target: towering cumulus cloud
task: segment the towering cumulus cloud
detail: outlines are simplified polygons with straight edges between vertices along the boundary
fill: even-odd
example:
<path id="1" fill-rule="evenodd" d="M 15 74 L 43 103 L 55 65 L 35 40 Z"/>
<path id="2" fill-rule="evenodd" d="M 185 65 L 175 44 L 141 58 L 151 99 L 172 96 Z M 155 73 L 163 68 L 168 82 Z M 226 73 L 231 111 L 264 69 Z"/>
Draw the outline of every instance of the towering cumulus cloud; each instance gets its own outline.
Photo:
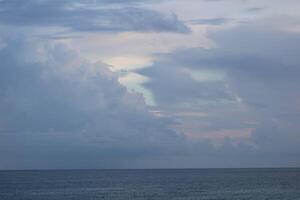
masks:
<path id="1" fill-rule="evenodd" d="M 35 39 L 27 39 L 21 36 L 11 38 L 3 36 L 0 52 L 1 65 L 0 70 L 0 108 L 1 112 L 0 119 L 1 140 L 0 148 L 1 160 L 0 164 L 2 168 L 29 168 L 33 166 L 45 168 L 60 167 L 113 167 L 128 166 L 140 156 L 146 157 L 155 155 L 173 146 L 179 145 L 182 137 L 168 128 L 169 120 L 157 119 L 148 113 L 141 95 L 129 92 L 117 82 L 116 75 L 111 72 L 106 65 L 101 63 L 91 64 L 81 59 L 77 53 L 62 45 L 51 45 Z"/>
<path id="2" fill-rule="evenodd" d="M 17 168 L 75 168 L 136 167 L 139 160 L 149 160 L 169 152 L 174 152 L 184 141 L 184 137 L 169 127 L 173 123 L 171 119 L 156 117 L 149 112 L 142 95 L 134 92 L 128 92 L 126 88 L 119 84 L 117 74 L 110 71 L 109 66 L 101 62 L 92 63 L 84 58 L 70 46 L 36 37 L 40 31 L 49 38 L 63 37 L 71 33 L 117 33 L 126 31 L 143 32 L 162 32 L 189 33 L 190 29 L 180 21 L 175 14 L 166 14 L 141 6 L 149 1 L 103 1 L 77 0 L 73 1 L 65 0 L 31 0 L 27 1 L 11 0 L 1 0 L 0 5 L 0 105 L 0 168 L 10 169 Z M 55 32 L 46 33 L 50 29 Z"/>

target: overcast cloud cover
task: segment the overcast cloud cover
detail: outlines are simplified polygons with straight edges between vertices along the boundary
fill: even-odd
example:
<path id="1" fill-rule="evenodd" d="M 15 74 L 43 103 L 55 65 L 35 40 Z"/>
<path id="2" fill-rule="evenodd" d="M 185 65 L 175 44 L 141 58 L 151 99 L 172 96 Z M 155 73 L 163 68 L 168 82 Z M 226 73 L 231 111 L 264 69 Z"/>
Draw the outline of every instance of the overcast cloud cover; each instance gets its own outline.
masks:
<path id="1" fill-rule="evenodd" d="M 300 18 L 295 9 L 300 3 L 292 0 L 281 3 L 277 1 L 198 1 L 150 0 L 144 1 L 68 0 L 1 0 L 0 6 L 0 169 L 75 168 L 145 168 L 168 167 L 271 167 L 300 165 L 300 65 Z M 96 62 L 91 55 L 98 58 Z"/>

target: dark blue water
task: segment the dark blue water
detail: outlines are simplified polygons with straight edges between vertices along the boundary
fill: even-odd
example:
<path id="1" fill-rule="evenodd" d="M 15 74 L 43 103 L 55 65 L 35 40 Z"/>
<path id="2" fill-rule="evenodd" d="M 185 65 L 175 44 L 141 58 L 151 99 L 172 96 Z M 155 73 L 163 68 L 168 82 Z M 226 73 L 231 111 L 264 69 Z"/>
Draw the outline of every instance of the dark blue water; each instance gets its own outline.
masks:
<path id="1" fill-rule="evenodd" d="M 247 200 L 253 199 L 258 200 L 295 200 L 300 199 L 300 169 L 188 169 L 180 170 L 76 170 L 54 171 L 0 171 L 0 200 L 99 200 L 103 199 L 112 200 L 126 199 L 135 200 L 153 199 L 166 200 L 170 199 L 175 200 L 195 200 L 199 199 L 214 200 L 232 200 L 236 199 Z"/>

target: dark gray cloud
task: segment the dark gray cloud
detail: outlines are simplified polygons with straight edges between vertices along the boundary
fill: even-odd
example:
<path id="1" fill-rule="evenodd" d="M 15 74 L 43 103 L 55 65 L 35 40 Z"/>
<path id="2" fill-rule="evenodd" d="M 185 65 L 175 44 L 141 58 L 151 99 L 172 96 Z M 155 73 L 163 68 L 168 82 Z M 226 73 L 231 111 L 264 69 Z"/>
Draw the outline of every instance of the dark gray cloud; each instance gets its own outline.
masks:
<path id="1" fill-rule="evenodd" d="M 83 31 L 87 32 L 96 31 L 109 31 L 113 32 L 126 31 L 151 32 L 166 32 L 189 33 L 190 29 L 179 20 L 175 14 L 166 15 L 156 11 L 132 5 L 131 3 L 127 6 L 128 1 L 98 1 L 82 0 L 70 1 L 64 0 L 60 1 L 42 0 L 31 0 L 27 1 L 11 0 L 0 1 L 0 23 L 2 24 L 14 26 L 28 26 L 47 27 L 51 26 L 68 28 L 72 31 Z M 110 5 L 114 3 L 122 4 L 118 8 L 114 8 Z"/>
<path id="2" fill-rule="evenodd" d="M 145 69 L 141 73 L 150 77 L 151 81 L 145 84 L 151 89 L 151 85 L 160 84 L 161 92 L 158 94 L 163 95 L 168 90 L 171 96 L 171 85 L 178 85 L 183 88 L 188 81 L 206 85 L 210 84 L 213 86 L 221 81 L 197 82 L 182 69 L 187 68 L 195 70 L 203 70 L 215 72 L 222 72 L 227 75 L 227 79 L 220 85 L 228 83 L 237 88 L 240 86 L 246 88 L 246 84 L 251 84 L 248 90 L 238 89 L 239 93 L 243 93 L 246 101 L 248 100 L 259 105 L 269 105 L 269 99 L 262 99 L 269 96 L 266 92 L 275 95 L 279 90 L 281 94 L 286 92 L 297 95 L 298 78 L 300 71 L 298 66 L 299 60 L 297 53 L 299 50 L 300 36 L 296 33 L 291 33 L 267 29 L 262 26 L 242 25 L 236 28 L 221 32 L 211 34 L 211 38 L 216 41 L 217 47 L 210 49 L 195 48 L 191 49 L 179 50 L 166 55 L 161 55 L 161 59 L 156 62 L 153 67 Z M 186 76 L 183 82 L 178 78 L 172 78 L 175 76 Z M 189 96 L 193 96 L 198 91 L 194 89 Z"/>
<path id="3" fill-rule="evenodd" d="M 205 112 L 207 116 L 194 118 L 199 124 L 197 131 L 200 136 L 208 131 L 237 130 L 244 128 L 252 128 L 252 133 L 247 143 L 237 147 L 233 144 L 233 148 L 240 155 L 254 156 L 252 161 L 259 165 L 264 157 L 269 165 L 282 165 L 299 163 L 300 148 L 299 115 L 300 81 L 299 83 L 300 70 L 299 66 L 300 62 L 298 54 L 300 50 L 300 38 L 299 34 L 270 27 L 264 23 L 249 23 L 245 25 L 241 25 L 222 31 L 209 33 L 210 37 L 216 44 L 216 48 L 206 49 L 201 48 L 183 49 L 160 56 L 153 66 L 140 72 L 150 78 L 149 82 L 145 83 L 146 88 L 151 89 L 160 108 L 170 113 L 195 111 Z M 191 74 L 187 74 L 185 69 L 190 69 L 197 75 L 195 71 L 199 71 L 202 76 L 207 76 L 207 72 L 224 74 L 224 78 L 217 80 L 212 79 L 196 81 Z M 230 143 L 224 146 L 224 153 L 232 154 L 226 149 Z M 285 162 L 279 158 L 284 155 Z M 210 94 L 210 98 L 206 98 L 205 94 Z M 246 152 L 242 148 L 251 149 Z"/>

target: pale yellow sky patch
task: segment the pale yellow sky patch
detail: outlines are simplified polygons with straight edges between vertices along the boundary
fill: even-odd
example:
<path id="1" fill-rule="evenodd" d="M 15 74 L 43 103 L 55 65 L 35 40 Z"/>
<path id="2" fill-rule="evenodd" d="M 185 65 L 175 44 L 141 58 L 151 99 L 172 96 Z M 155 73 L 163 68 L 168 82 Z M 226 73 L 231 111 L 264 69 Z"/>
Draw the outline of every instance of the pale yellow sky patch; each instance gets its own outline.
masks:
<path id="1" fill-rule="evenodd" d="M 151 59 L 152 59 L 151 57 L 147 57 L 131 55 L 123 55 L 121 56 L 111 57 L 107 59 L 104 59 L 103 61 L 111 66 L 112 71 L 128 70 L 128 71 L 140 68 L 143 68 L 152 64 Z"/>
<path id="2" fill-rule="evenodd" d="M 164 53 L 168 53 L 173 51 L 179 48 L 184 48 L 199 47 L 208 48 L 212 46 L 212 42 L 206 37 L 207 29 L 206 27 L 196 26 L 191 26 L 192 32 L 191 34 L 163 33 L 141 33 L 127 32 L 115 34 L 107 33 L 91 33 L 86 37 L 79 38 L 71 41 L 72 46 L 78 48 L 83 55 L 88 59 L 94 62 L 101 60 L 111 60 L 118 57 L 128 57 L 133 58 L 142 57 L 140 58 L 145 59 L 153 58 L 155 54 Z"/>

